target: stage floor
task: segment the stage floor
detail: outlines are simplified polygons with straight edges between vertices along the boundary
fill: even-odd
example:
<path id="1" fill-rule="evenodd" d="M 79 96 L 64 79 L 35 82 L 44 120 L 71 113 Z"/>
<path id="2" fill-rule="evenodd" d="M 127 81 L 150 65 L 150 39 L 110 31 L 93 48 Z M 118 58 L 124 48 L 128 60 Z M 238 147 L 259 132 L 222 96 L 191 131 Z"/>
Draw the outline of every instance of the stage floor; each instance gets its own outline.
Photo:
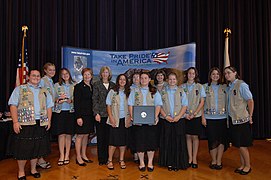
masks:
<path id="1" fill-rule="evenodd" d="M 239 156 L 238 149 L 231 147 L 224 153 L 223 160 L 223 170 L 211 170 L 208 166 L 211 159 L 208 150 L 206 140 L 200 140 L 200 147 L 198 157 L 198 161 L 199 169 L 194 169 L 190 168 L 186 170 L 181 170 L 177 172 L 167 170 L 167 168 L 159 167 L 157 164 L 157 152 L 155 158 L 155 167 L 154 172 L 139 172 L 137 165 L 133 161 L 130 152 L 126 151 L 126 161 L 127 169 L 120 169 L 118 162 L 118 156 L 115 154 L 114 161 L 115 170 L 108 170 L 106 166 L 98 166 L 97 151 L 96 146 L 88 147 L 88 157 L 95 162 L 88 164 L 84 167 L 81 167 L 75 164 L 75 148 L 71 150 L 70 165 L 60 166 L 57 165 L 58 157 L 58 147 L 56 143 L 52 143 L 52 153 L 45 159 L 51 162 L 52 168 L 47 170 L 41 169 L 37 169 L 41 174 L 40 180 L 101 180 L 124 179 L 122 180 L 147 179 L 161 180 L 170 179 L 170 180 L 177 179 L 209 179 L 247 179 L 256 180 L 254 179 L 266 180 L 271 178 L 271 142 L 264 140 L 255 140 L 253 147 L 249 148 L 251 157 L 252 171 L 249 175 L 243 176 L 233 172 L 239 165 Z M 17 179 L 17 162 L 13 159 L 6 159 L 1 161 L 0 162 L 0 180 L 12 180 Z M 26 171 L 27 179 L 35 179 L 29 175 L 30 171 L 30 165 L 28 161 Z"/>

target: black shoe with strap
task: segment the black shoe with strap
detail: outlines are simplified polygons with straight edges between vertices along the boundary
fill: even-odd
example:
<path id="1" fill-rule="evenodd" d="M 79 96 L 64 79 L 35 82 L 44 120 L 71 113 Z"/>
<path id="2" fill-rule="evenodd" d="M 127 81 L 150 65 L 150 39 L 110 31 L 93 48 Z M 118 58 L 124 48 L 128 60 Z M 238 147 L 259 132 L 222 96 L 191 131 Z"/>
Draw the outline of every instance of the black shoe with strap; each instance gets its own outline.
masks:
<path id="1" fill-rule="evenodd" d="M 39 172 L 34 173 L 30 172 L 30 175 L 34 177 L 35 178 L 40 178 L 41 176 Z"/>
<path id="2" fill-rule="evenodd" d="M 252 169 L 250 167 L 249 171 L 247 171 L 241 170 L 240 173 L 242 175 L 246 175 L 250 173 Z"/>
<path id="3" fill-rule="evenodd" d="M 93 161 L 89 159 L 86 159 L 82 158 L 83 161 L 87 163 L 93 163 Z"/>
<path id="4" fill-rule="evenodd" d="M 86 163 L 82 162 L 84 163 L 79 163 L 77 159 L 76 160 L 76 164 L 78 164 L 80 166 L 86 166 Z"/>
<path id="5" fill-rule="evenodd" d="M 114 166 L 112 162 L 113 161 L 109 161 L 108 159 L 107 164 L 107 168 L 110 170 L 114 170 Z"/>
<path id="6" fill-rule="evenodd" d="M 126 169 L 126 165 L 124 161 L 125 160 L 120 160 L 119 162 L 121 169 Z"/>
<path id="7" fill-rule="evenodd" d="M 18 177 L 18 180 L 26 180 L 26 176 L 20 176 L 22 177 Z"/>

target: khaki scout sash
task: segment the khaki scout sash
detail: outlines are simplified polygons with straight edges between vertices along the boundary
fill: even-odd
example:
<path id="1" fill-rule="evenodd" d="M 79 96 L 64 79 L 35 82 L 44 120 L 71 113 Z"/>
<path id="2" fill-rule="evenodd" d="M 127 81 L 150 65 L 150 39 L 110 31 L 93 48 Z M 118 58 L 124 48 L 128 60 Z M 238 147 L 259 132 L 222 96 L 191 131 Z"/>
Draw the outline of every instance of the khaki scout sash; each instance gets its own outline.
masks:
<path id="1" fill-rule="evenodd" d="M 49 81 L 49 77 L 45 76 L 41 78 L 44 80 L 44 87 L 45 85 L 44 89 L 45 87 L 51 95 L 52 97 L 53 103 L 55 99 L 55 94 L 53 92 L 54 88 L 50 82 Z"/>
<path id="2" fill-rule="evenodd" d="M 241 80 L 237 80 L 232 90 L 231 91 L 228 95 L 230 95 L 230 115 L 232 119 L 232 123 L 235 125 L 238 124 L 242 124 L 248 122 L 250 118 L 249 119 L 249 114 L 247 108 L 248 105 L 246 100 L 245 99 L 241 97 L 240 90 L 240 86 L 243 81 Z"/>
<path id="3" fill-rule="evenodd" d="M 182 104 L 181 104 L 183 96 L 184 91 L 183 90 L 182 88 L 178 87 L 174 95 L 174 117 L 177 116 L 182 108 Z M 162 105 L 164 112 L 165 110 L 166 115 L 171 115 L 170 112 L 170 106 L 169 101 L 168 94 L 166 90 L 166 87 L 164 90 L 160 92 L 162 98 L 163 106 Z M 169 88 L 168 86 L 167 88 Z"/>
<path id="4" fill-rule="evenodd" d="M 62 96 L 60 95 L 65 93 L 65 91 L 64 86 L 60 86 L 59 83 L 56 83 L 55 86 L 55 90 L 57 97 L 56 95 L 55 100 L 58 99 L 59 96 Z M 69 86 L 69 90 L 70 98 L 72 101 L 72 103 L 70 103 L 70 113 L 74 112 L 73 96 L 74 86 L 74 84 L 70 84 Z M 62 108 L 62 104 L 55 102 L 54 111 L 54 112 L 59 113 L 61 112 Z"/>
<path id="5" fill-rule="evenodd" d="M 35 125 L 36 123 L 35 117 L 34 114 L 34 96 L 32 92 L 29 88 L 28 85 L 21 85 L 20 87 L 19 96 L 18 115 L 18 121 L 20 124 L 21 125 Z M 40 126 L 45 126 L 49 123 L 47 114 L 46 101 L 47 93 L 48 91 L 44 88 L 40 88 L 39 94 L 40 114 Z"/>
<path id="6" fill-rule="evenodd" d="M 188 101 L 188 107 L 186 113 L 187 114 L 194 114 L 194 113 L 199 105 L 200 103 L 201 98 L 200 94 L 202 86 L 201 84 L 197 83 L 196 82 L 192 90 L 189 92 L 187 83 L 183 85 L 184 91 L 187 95 Z M 202 113 L 200 112 L 203 110 L 200 110 L 195 117 L 200 117 Z"/>
<path id="7" fill-rule="evenodd" d="M 116 127 L 119 127 L 119 119 L 120 119 L 119 115 L 120 107 L 120 98 L 119 94 L 118 94 L 113 89 L 109 90 L 113 92 L 109 92 L 111 101 L 111 105 L 112 115 L 116 121 Z M 126 115 L 125 120 L 125 125 L 127 126 L 129 115 L 130 117 L 128 110 L 128 105 L 126 96 L 125 94 L 124 103 L 124 111 Z M 108 116 L 107 123 L 107 124 L 112 125 L 110 122 L 109 118 Z"/>
<path id="8" fill-rule="evenodd" d="M 213 91 L 211 84 L 209 87 L 207 83 L 203 85 L 204 88 L 206 93 L 206 97 L 205 101 L 204 112 L 205 114 L 218 115 L 225 115 L 226 113 L 226 85 L 219 85 L 218 92 L 218 109 L 216 110 L 215 96 L 214 89 Z"/>
<path id="9" fill-rule="evenodd" d="M 135 106 L 142 106 L 143 104 L 143 95 L 141 91 L 141 88 L 136 88 L 134 89 L 135 93 Z M 154 97 L 152 97 L 151 92 L 148 92 L 147 96 L 146 97 L 147 105 L 154 106 Z"/>

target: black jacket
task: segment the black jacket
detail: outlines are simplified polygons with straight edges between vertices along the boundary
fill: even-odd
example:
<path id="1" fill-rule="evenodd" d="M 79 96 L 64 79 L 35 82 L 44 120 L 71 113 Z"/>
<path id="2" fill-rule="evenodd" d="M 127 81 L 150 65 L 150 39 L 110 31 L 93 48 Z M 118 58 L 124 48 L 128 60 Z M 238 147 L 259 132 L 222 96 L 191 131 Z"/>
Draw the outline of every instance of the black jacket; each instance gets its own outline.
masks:
<path id="1" fill-rule="evenodd" d="M 93 115 L 92 106 L 92 101 L 93 89 L 92 85 L 90 86 L 86 85 L 82 80 L 80 83 L 75 86 L 74 91 L 74 106 L 76 118 L 80 118 L 85 115 Z"/>

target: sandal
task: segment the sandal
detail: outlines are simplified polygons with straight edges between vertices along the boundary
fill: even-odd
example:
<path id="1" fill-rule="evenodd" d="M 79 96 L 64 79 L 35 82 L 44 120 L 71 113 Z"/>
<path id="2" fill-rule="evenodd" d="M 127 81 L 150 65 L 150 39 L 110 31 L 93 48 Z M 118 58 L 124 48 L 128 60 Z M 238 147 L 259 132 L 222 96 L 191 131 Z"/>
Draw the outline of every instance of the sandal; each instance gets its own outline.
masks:
<path id="1" fill-rule="evenodd" d="M 50 162 L 45 162 L 41 163 L 37 163 L 36 166 L 37 167 L 44 168 L 42 169 L 47 169 L 51 168 L 51 166 Z"/>
<path id="2" fill-rule="evenodd" d="M 126 169 L 126 165 L 124 161 L 125 160 L 120 160 L 119 162 L 121 169 Z"/>
<path id="3" fill-rule="evenodd" d="M 63 164 L 64 162 L 64 165 L 66 165 L 70 163 L 70 160 L 64 160 Z"/>
<path id="4" fill-rule="evenodd" d="M 60 161 L 59 159 L 58 164 L 58 166 L 63 166 L 64 165 L 64 161 Z"/>
<path id="5" fill-rule="evenodd" d="M 110 170 L 114 170 L 114 167 L 112 161 L 109 161 L 108 159 L 107 164 L 107 168 Z"/>

